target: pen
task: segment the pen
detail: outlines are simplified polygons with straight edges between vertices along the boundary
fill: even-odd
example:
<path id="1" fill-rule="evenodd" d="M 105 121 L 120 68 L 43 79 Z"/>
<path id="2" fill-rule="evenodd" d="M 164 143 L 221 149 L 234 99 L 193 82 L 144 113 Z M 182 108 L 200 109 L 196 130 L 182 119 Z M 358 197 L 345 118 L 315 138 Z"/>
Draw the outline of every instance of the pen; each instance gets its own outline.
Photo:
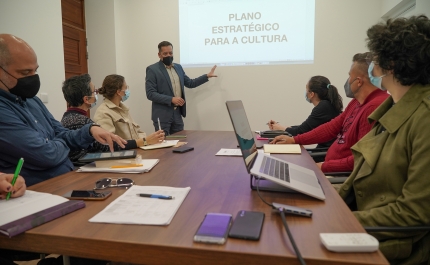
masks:
<path id="1" fill-rule="evenodd" d="M 115 165 L 110 167 L 113 168 L 127 168 L 136 167 L 140 167 L 144 165 L 142 164 L 125 164 L 123 165 Z"/>
<path id="2" fill-rule="evenodd" d="M 12 180 L 11 184 L 13 187 L 20 173 L 24 160 L 25 159 L 21 158 L 20 159 L 16 168 L 13 179 Z M 12 193 L 11 191 L 9 192 L 8 193 L 6 197 L 6 200 L 9 200 Z"/>
<path id="3" fill-rule="evenodd" d="M 160 195 L 154 194 L 146 194 L 140 193 L 142 194 L 137 194 L 138 196 L 143 197 L 153 198 L 160 199 L 170 200 L 174 198 L 171 196 Z"/>
<path id="4" fill-rule="evenodd" d="M 275 123 L 270 123 L 270 124 L 279 124 L 279 122 L 273 122 Z M 269 125 L 269 123 L 267 123 L 265 124 L 268 125 Z"/>
<path id="5" fill-rule="evenodd" d="M 160 120 L 158 116 L 157 120 L 158 118 L 158 126 L 159 126 L 158 130 L 161 130 Z"/>

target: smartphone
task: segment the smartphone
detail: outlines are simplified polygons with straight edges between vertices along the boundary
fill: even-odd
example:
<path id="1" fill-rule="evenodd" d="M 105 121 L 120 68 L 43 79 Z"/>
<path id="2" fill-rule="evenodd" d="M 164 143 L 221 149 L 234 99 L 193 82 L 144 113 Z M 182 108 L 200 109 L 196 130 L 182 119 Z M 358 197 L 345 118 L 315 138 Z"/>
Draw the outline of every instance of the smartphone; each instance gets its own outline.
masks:
<path id="1" fill-rule="evenodd" d="M 224 244 L 226 240 L 231 223 L 232 219 L 232 214 L 216 213 L 207 213 L 203 221 L 197 231 L 194 237 L 194 242 L 199 242 L 219 244 Z"/>
<path id="2" fill-rule="evenodd" d="M 241 210 L 238 213 L 229 232 L 229 236 L 234 238 L 238 238 L 250 240 L 259 240 L 265 216 L 263 212 L 257 212 Z"/>
<path id="3" fill-rule="evenodd" d="M 176 153 L 183 153 L 194 150 L 194 147 L 184 146 L 183 146 L 173 149 L 173 152 Z"/>
<path id="4" fill-rule="evenodd" d="M 104 200 L 112 194 L 112 192 L 111 191 L 107 191 L 97 192 L 93 190 L 72 190 L 74 191 L 70 191 L 63 195 L 63 197 L 65 197 L 69 199 L 82 200 Z"/>

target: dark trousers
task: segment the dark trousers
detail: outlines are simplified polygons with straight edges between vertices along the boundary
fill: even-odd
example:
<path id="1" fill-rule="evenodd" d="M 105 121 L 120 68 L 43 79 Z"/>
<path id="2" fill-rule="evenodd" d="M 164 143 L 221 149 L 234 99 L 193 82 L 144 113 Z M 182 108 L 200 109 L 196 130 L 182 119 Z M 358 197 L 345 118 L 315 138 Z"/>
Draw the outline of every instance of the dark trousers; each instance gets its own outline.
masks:
<path id="1" fill-rule="evenodd" d="M 169 135 L 183 130 L 184 129 L 184 125 L 182 117 L 180 111 L 179 107 L 174 110 L 173 115 L 169 118 L 170 119 L 165 121 L 160 119 L 160 125 L 162 130 L 164 131 L 165 135 Z M 157 120 L 152 122 L 154 126 L 156 132 L 159 130 L 158 125 L 158 121 Z"/>

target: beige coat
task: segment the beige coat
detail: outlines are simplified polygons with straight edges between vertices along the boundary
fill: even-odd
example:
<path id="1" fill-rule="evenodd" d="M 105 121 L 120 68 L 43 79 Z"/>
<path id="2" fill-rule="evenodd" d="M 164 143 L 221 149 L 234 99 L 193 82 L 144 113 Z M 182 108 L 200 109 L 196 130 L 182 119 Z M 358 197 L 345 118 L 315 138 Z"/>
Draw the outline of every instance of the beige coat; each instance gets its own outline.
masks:
<path id="1" fill-rule="evenodd" d="M 103 103 L 98 107 L 94 116 L 94 121 L 102 127 L 110 132 L 114 133 L 126 140 L 135 140 L 144 138 L 146 136 L 145 132 L 141 131 L 139 125 L 133 121 L 132 117 L 129 113 L 129 108 L 121 102 L 119 106 L 117 106 L 112 102 L 109 99 L 105 98 Z"/>
<path id="2" fill-rule="evenodd" d="M 354 155 L 354 170 L 342 187 L 339 192 L 352 209 L 357 209 L 353 213 L 363 226 L 407 226 L 430 225 L 430 85 L 425 86 L 415 85 L 394 105 L 391 96 L 369 116 L 369 121 L 376 121 L 374 128 L 351 148 Z M 430 245 L 430 234 L 426 232 L 411 232 L 409 233 L 374 233 L 380 242 L 380 248 L 388 260 L 394 264 L 417 264 L 429 259 Z"/>

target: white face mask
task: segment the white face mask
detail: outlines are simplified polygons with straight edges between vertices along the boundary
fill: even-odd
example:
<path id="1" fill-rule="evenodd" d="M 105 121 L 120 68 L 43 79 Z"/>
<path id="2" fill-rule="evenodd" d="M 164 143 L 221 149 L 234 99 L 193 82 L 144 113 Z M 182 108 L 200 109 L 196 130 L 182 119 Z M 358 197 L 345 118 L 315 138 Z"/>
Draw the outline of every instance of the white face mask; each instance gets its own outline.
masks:
<path id="1" fill-rule="evenodd" d="M 368 71 L 369 78 L 372 84 L 382 90 L 386 91 L 386 89 L 382 87 L 382 78 L 386 76 L 387 75 L 383 75 L 378 77 L 374 77 L 372 73 L 374 67 L 374 63 L 373 60 L 369 66 Z"/>
<path id="2" fill-rule="evenodd" d="M 96 94 L 94 95 L 95 99 L 95 102 L 90 104 L 90 108 L 92 108 L 96 106 L 98 98 L 98 95 Z M 93 96 L 89 96 L 87 97 L 91 97 Z"/>

